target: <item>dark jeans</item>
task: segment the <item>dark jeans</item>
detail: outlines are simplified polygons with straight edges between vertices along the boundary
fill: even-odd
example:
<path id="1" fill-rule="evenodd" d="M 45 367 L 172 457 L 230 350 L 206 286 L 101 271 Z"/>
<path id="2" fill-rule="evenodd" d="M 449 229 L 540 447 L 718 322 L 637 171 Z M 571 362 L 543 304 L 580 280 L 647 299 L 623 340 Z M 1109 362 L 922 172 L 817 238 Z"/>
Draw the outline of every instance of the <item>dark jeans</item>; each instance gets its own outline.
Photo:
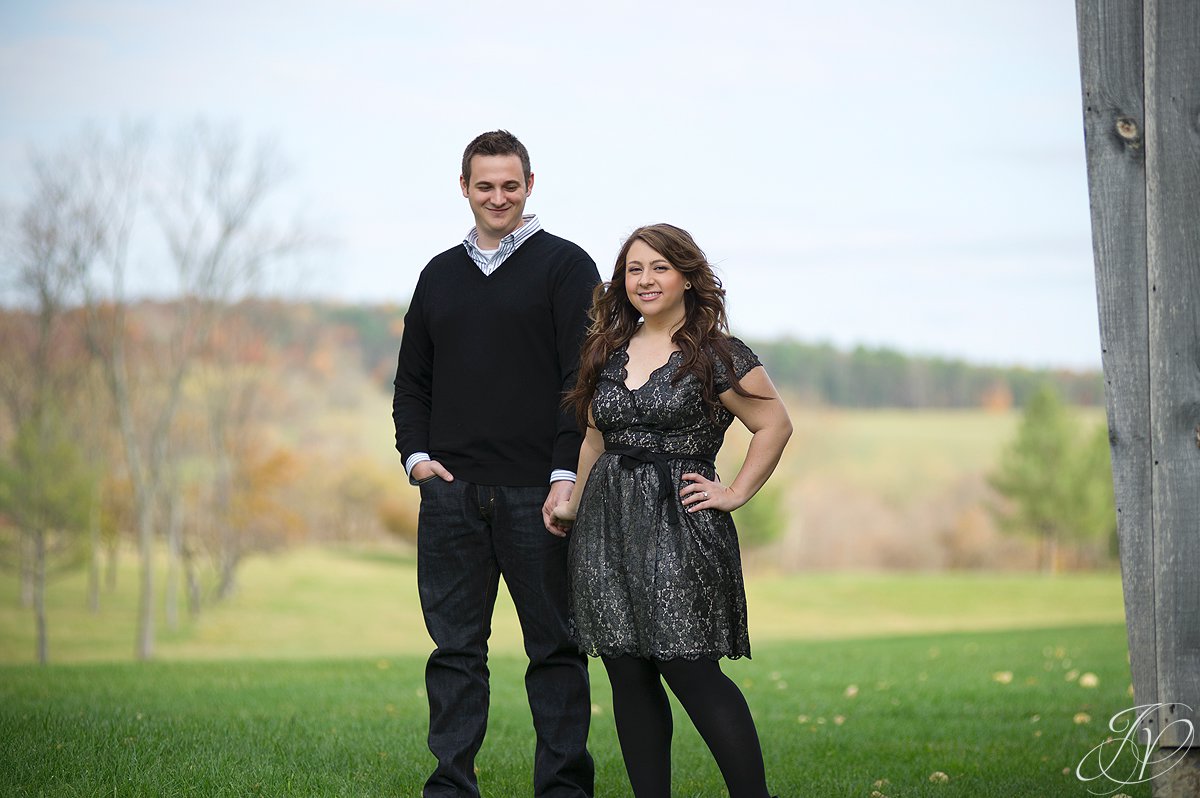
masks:
<path id="1" fill-rule="evenodd" d="M 460 479 L 448 483 L 436 478 L 422 484 L 418 536 L 418 585 L 426 627 L 436 646 L 426 667 L 426 686 L 430 708 L 429 746 L 439 763 L 422 791 L 424 798 L 480 796 L 473 764 L 485 736 L 489 701 L 488 641 L 499 577 L 503 575 L 517 611 L 529 660 L 525 681 L 536 734 L 534 794 L 542 798 L 579 798 L 593 795 L 593 762 L 585 747 L 590 719 L 590 696 L 586 659 L 568 637 L 567 540 L 551 535 L 543 526 L 540 510 L 550 487 L 477 486 Z"/>

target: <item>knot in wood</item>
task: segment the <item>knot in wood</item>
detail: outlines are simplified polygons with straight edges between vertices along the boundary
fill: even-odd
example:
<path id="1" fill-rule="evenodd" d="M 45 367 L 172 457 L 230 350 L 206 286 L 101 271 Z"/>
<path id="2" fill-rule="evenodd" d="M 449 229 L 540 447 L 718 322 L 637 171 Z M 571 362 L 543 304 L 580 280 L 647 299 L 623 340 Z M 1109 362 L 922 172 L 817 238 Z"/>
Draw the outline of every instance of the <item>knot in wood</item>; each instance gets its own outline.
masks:
<path id="1" fill-rule="evenodd" d="M 1116 124 L 1116 130 L 1121 139 L 1132 146 L 1140 146 L 1141 140 L 1140 128 L 1136 120 L 1130 117 L 1125 116 L 1117 117 Z"/>

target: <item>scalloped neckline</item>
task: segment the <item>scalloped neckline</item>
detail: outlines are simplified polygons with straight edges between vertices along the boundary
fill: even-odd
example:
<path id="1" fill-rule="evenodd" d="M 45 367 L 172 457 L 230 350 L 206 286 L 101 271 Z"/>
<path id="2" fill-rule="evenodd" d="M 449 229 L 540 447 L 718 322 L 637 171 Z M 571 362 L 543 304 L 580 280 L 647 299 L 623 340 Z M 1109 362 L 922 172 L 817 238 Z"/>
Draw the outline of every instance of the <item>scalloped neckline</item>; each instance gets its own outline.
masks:
<path id="1" fill-rule="evenodd" d="M 651 371 L 644 382 L 639 386 L 635 388 L 631 388 L 628 384 L 628 373 L 627 366 L 629 362 L 628 344 L 624 344 L 619 351 L 623 356 L 623 361 L 620 371 L 620 381 L 623 387 L 631 394 L 639 392 L 652 382 L 657 374 L 665 369 L 672 364 L 676 355 L 681 354 L 682 350 L 673 350 L 665 362 Z"/>

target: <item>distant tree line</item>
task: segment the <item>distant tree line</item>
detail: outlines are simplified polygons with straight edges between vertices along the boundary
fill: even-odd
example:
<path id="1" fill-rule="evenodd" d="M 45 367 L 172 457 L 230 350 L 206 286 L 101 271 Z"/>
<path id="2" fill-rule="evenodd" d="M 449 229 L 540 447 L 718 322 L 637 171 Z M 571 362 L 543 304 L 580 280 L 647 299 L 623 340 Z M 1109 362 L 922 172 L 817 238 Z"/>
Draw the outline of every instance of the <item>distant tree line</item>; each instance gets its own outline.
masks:
<path id="1" fill-rule="evenodd" d="M 891 348 L 871 348 L 860 346 L 848 351 L 825 344 L 810 344 L 790 340 L 750 342 L 770 370 L 773 380 L 785 391 L 817 403 L 853 408 L 963 408 L 984 407 L 998 409 L 1026 406 L 1043 386 L 1051 384 L 1069 405 L 1102 406 L 1103 402 L 1103 379 L 1100 371 L 1074 371 L 974 365 L 959 359 L 906 355 Z"/>
<path id="2" fill-rule="evenodd" d="M 1103 380 L 1100 371 L 1075 371 L 977 365 L 958 359 L 909 355 L 894 349 L 859 347 L 846 351 L 825 343 L 807 343 L 785 339 L 770 341 L 756 340 L 749 343 L 769 367 L 774 382 L 789 394 L 823 405 L 858 408 L 994 408 L 1025 407 L 1042 386 L 1052 385 L 1066 404 L 1098 407 L 1103 404 Z M 313 319 L 346 328 L 358 346 L 364 368 L 386 389 L 390 389 L 405 308 L 400 305 L 313 303 Z"/>

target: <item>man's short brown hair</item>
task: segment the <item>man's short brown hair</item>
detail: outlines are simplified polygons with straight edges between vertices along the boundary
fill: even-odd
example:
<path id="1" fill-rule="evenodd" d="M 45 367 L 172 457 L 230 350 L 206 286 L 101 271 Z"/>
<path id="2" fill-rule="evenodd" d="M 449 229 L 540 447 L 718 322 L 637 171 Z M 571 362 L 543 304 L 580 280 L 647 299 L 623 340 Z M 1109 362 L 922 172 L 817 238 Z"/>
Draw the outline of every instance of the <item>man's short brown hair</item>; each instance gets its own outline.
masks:
<path id="1" fill-rule="evenodd" d="M 473 156 L 478 155 L 492 156 L 497 155 L 517 155 L 520 159 L 526 184 L 528 185 L 531 174 L 530 158 L 527 149 L 514 135 L 504 130 L 497 130 L 484 133 L 476 137 L 465 149 L 462 162 L 462 176 L 469 184 L 470 178 L 470 163 Z"/>

